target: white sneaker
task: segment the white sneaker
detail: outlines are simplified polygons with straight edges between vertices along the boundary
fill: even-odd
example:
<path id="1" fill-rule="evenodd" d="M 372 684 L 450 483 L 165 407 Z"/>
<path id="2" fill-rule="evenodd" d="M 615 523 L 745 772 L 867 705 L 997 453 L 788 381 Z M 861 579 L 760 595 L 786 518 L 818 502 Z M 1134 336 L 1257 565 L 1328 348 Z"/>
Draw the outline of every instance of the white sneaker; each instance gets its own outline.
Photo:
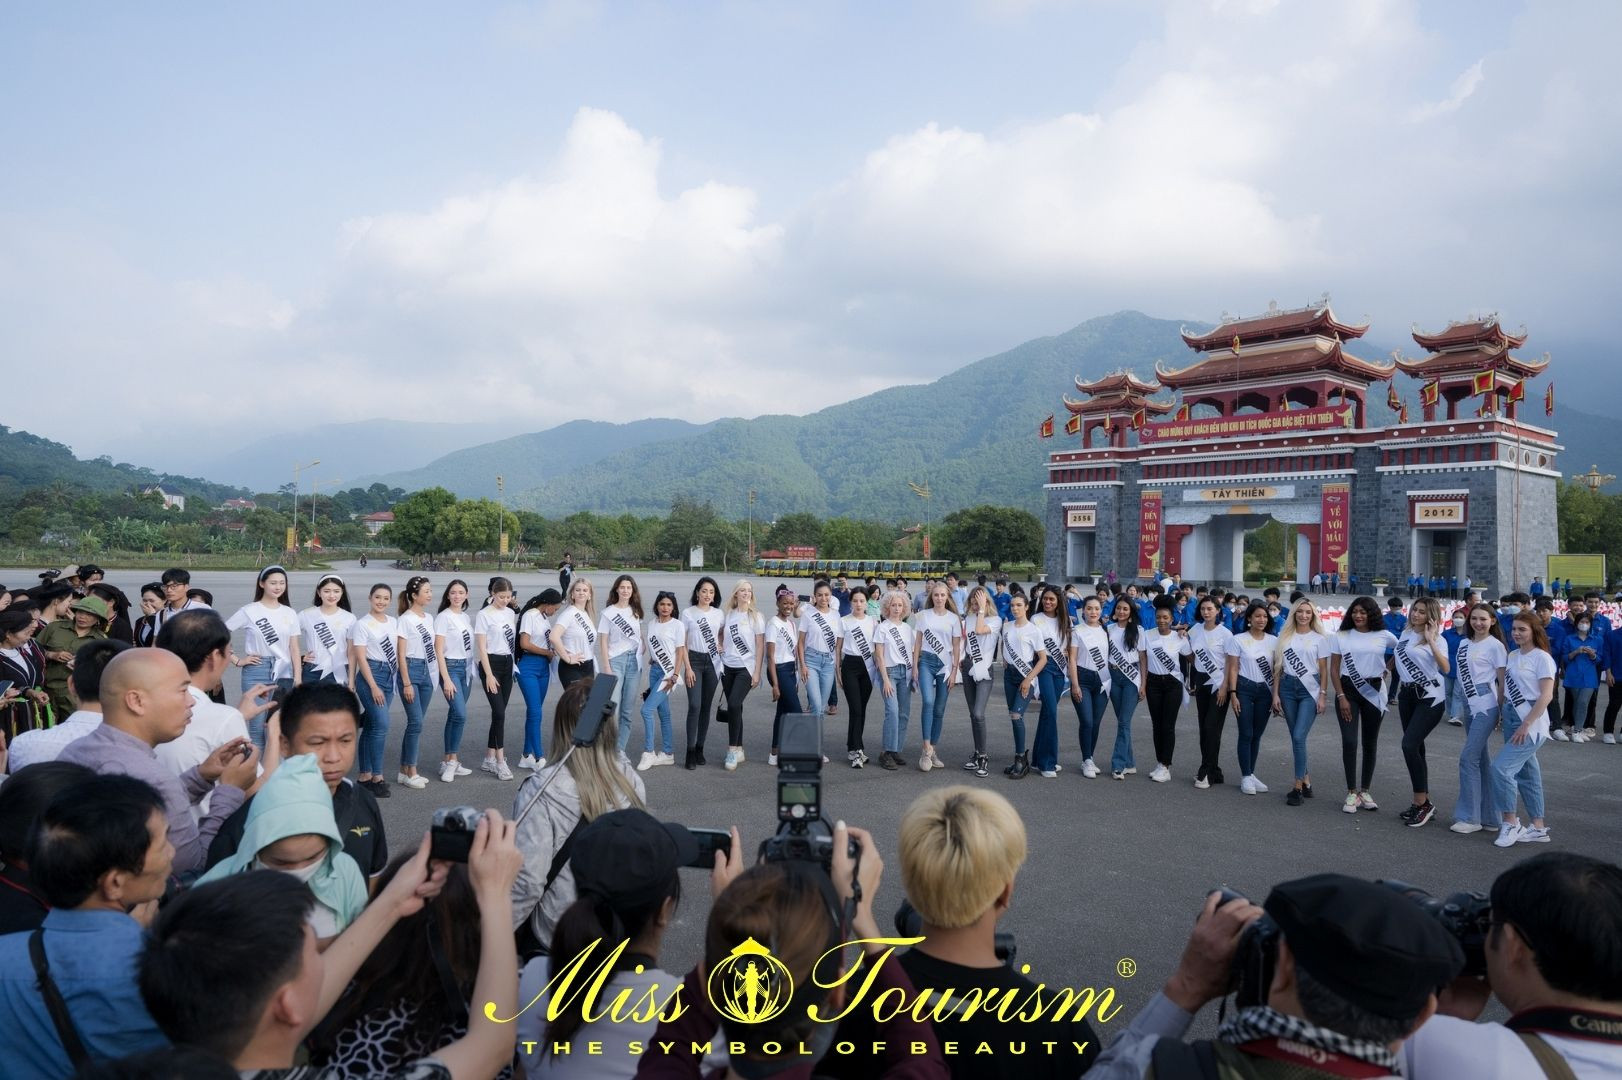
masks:
<path id="1" fill-rule="evenodd" d="M 1450 831 L 1459 834 L 1472 834 L 1483 830 L 1483 826 L 1479 824 L 1463 821 L 1455 821 L 1450 827 Z"/>
<path id="2" fill-rule="evenodd" d="M 1518 841 L 1522 828 L 1518 823 L 1506 823 L 1501 824 L 1498 837 L 1494 842 L 1496 846 L 1503 848 L 1511 847 Z"/>
<path id="3" fill-rule="evenodd" d="M 1252 774 L 1250 778 L 1257 793 L 1266 793 L 1269 789 L 1258 777 Z"/>
<path id="4" fill-rule="evenodd" d="M 1601 742 L 1605 744 L 1612 745 L 1616 744 L 1616 739 L 1615 735 L 1609 733 L 1602 736 Z"/>
<path id="5" fill-rule="evenodd" d="M 1461 718 L 1454 716 L 1447 717 L 1447 724 L 1454 726 L 1463 726 L 1463 721 Z"/>
<path id="6" fill-rule="evenodd" d="M 1518 843 L 1550 843 L 1549 829 L 1532 826 L 1527 826 L 1521 830 L 1516 839 Z"/>
<path id="7" fill-rule="evenodd" d="M 547 766 L 547 759 L 544 757 L 537 757 L 533 766 L 531 767 L 533 771 L 539 771 L 545 769 Z"/>
<path id="8" fill-rule="evenodd" d="M 485 758 L 481 763 L 480 768 L 483 771 L 494 774 L 498 774 L 498 764 L 496 759 Z"/>
<path id="9" fill-rule="evenodd" d="M 1040 775 L 1045 778 L 1056 778 L 1058 774 L 1057 771 L 1051 770 L 1045 770 L 1040 772 Z"/>
<path id="10" fill-rule="evenodd" d="M 1587 742 L 1589 737 L 1581 731 L 1574 731 L 1570 737 L 1570 741 L 1575 744 L 1579 744 Z"/>
<path id="11" fill-rule="evenodd" d="M 917 761 L 917 767 L 920 771 L 928 773 L 934 765 L 927 752 L 921 751 Z"/>
<path id="12" fill-rule="evenodd" d="M 723 766 L 726 771 L 735 771 L 738 764 L 738 759 L 736 751 L 730 747 L 726 753 Z"/>
<path id="13" fill-rule="evenodd" d="M 1239 788 L 1242 793 L 1248 795 L 1254 795 L 1259 794 L 1252 776 L 1247 775 L 1241 778 Z"/>
<path id="14" fill-rule="evenodd" d="M 930 758 L 933 768 L 939 769 L 945 767 L 934 748 L 930 750 Z M 1062 767 L 1056 767 L 1062 771 Z"/>
<path id="15" fill-rule="evenodd" d="M 511 781 L 514 777 L 507 761 L 503 758 L 497 761 L 496 775 L 498 780 L 507 781 Z"/>
<path id="16" fill-rule="evenodd" d="M 1368 811 L 1376 811 L 1379 809 L 1377 804 L 1370 794 L 1366 791 L 1359 794 L 1359 804 L 1361 809 Z"/>
<path id="17" fill-rule="evenodd" d="M 1156 768 L 1149 773 L 1149 777 L 1152 781 L 1160 783 L 1168 782 L 1171 778 L 1171 774 L 1168 768 L 1163 764 L 1157 764 Z"/>
<path id="18" fill-rule="evenodd" d="M 737 764 L 742 765 L 746 760 L 746 754 L 744 748 L 740 746 L 735 749 Z"/>
<path id="19" fill-rule="evenodd" d="M 1360 803 L 1358 795 L 1354 793 L 1349 793 L 1346 797 L 1343 803 L 1342 809 L 1344 813 L 1354 814 L 1358 811 Z"/>
<path id="20" fill-rule="evenodd" d="M 454 782 L 457 775 L 457 770 L 455 762 L 443 762 L 439 774 L 439 778 L 442 782 L 449 783 Z"/>
<path id="21" fill-rule="evenodd" d="M 517 767 L 521 769 L 528 769 L 533 770 L 537 768 L 536 759 L 533 755 L 525 754 L 519 760 Z"/>
<path id="22" fill-rule="evenodd" d="M 674 754 L 660 753 L 656 755 L 654 764 L 657 766 L 674 766 Z"/>
<path id="23" fill-rule="evenodd" d="M 1551 738 L 1556 741 L 1566 742 L 1571 740 L 1571 738 L 1564 729 L 1555 729 L 1551 734 Z"/>
<path id="24" fill-rule="evenodd" d="M 460 776 L 466 776 L 471 775 L 472 771 L 464 766 L 458 760 L 452 763 L 455 765 L 455 775 Z"/>
<path id="25" fill-rule="evenodd" d="M 1130 766 L 1120 771 L 1125 775 L 1134 775 L 1138 771 L 1135 766 Z"/>
<path id="26" fill-rule="evenodd" d="M 649 751 L 645 751 L 641 756 L 638 763 L 635 768 L 640 772 L 645 772 L 657 763 L 657 755 Z"/>
<path id="27" fill-rule="evenodd" d="M 1209 789 L 1210 785 L 1210 781 L 1203 776 L 1197 776 L 1193 782 L 1193 786 L 1197 789 L 1204 790 Z"/>
<path id="28" fill-rule="evenodd" d="M 1125 772 L 1117 770 L 1112 772 L 1112 779 L 1119 781 L 1123 781 L 1125 777 Z"/>
<path id="29" fill-rule="evenodd" d="M 397 774 L 396 783 L 410 788 L 414 790 L 420 790 L 426 788 L 429 783 L 428 779 L 418 774 L 409 776 L 401 772 Z"/>
<path id="30" fill-rule="evenodd" d="M 778 763 L 778 755 L 775 753 L 769 753 L 767 761 L 767 765 L 775 767 Z"/>
<path id="31" fill-rule="evenodd" d="M 1081 769 L 1083 777 L 1090 778 L 1096 778 L 1100 775 L 1101 771 L 1091 758 L 1086 758 L 1083 763 Z"/>

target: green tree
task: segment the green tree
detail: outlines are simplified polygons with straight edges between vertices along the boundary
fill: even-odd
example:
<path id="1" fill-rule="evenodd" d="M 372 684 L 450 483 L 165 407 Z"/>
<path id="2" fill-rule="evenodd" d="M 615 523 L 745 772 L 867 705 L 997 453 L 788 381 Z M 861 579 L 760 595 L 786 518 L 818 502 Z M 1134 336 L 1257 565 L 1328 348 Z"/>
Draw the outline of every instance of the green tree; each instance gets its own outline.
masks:
<path id="1" fill-rule="evenodd" d="M 1043 525 L 1033 514 L 1019 508 L 982 505 L 947 514 L 935 532 L 941 556 L 953 561 L 986 561 L 994 571 L 1000 570 L 1005 562 L 1036 562 L 1042 557 Z"/>
<path id="2" fill-rule="evenodd" d="M 665 557 L 685 560 L 691 548 L 705 543 L 707 535 L 719 519 L 711 503 L 680 497 L 672 502 L 670 512 L 659 533 L 657 545 L 659 554 Z"/>
<path id="3" fill-rule="evenodd" d="M 430 556 L 451 550 L 444 546 L 439 530 L 441 522 L 448 510 L 458 502 L 455 495 L 440 486 L 417 491 L 393 505 L 394 521 L 380 530 L 379 539 L 413 556 Z"/>
<path id="4" fill-rule="evenodd" d="M 782 515 L 773 523 L 764 540 L 763 547 L 785 551 L 788 546 L 820 546 L 823 541 L 823 522 L 814 515 L 804 511 Z"/>
<path id="5" fill-rule="evenodd" d="M 499 537 L 503 521 L 503 512 L 499 504 L 489 499 L 476 499 L 456 502 L 441 513 L 436 530 L 435 551 L 492 552 L 499 550 Z M 504 515 L 509 538 L 515 533 L 518 525 L 515 515 L 509 512 Z"/>
<path id="6" fill-rule="evenodd" d="M 840 559 L 883 558 L 886 552 L 874 549 L 872 531 L 865 523 L 843 517 L 836 517 L 825 522 L 822 529 L 822 540 L 819 552 L 821 558 Z"/>

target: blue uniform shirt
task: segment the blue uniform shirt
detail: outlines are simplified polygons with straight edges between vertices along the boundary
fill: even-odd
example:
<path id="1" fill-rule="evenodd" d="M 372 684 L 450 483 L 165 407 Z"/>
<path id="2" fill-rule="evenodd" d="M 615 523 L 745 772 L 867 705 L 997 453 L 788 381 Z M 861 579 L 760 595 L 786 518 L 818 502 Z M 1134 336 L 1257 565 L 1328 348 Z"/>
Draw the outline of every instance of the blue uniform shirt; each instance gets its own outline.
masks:
<path id="1" fill-rule="evenodd" d="M 1604 669 L 1615 678 L 1622 679 L 1622 627 L 1607 632 L 1604 636 L 1604 647 L 1602 654 Z"/>
<path id="2" fill-rule="evenodd" d="M 1395 636 L 1400 637 L 1407 625 L 1407 615 L 1399 610 L 1388 610 L 1383 616 L 1384 628 Z M 1393 654 L 1393 650 L 1387 648 L 1386 653 L 1388 657 Z"/>
<path id="3" fill-rule="evenodd" d="M 1590 689 L 1599 687 L 1599 674 L 1601 659 L 1589 657 L 1586 653 L 1571 655 L 1574 651 L 1585 647 L 1593 650 L 1603 658 L 1604 639 L 1591 629 L 1586 639 L 1574 632 L 1567 635 L 1561 650 L 1564 654 L 1565 666 L 1564 683 L 1570 689 Z"/>
<path id="4" fill-rule="evenodd" d="M 1005 592 L 998 594 L 993 594 L 993 600 L 994 606 L 1000 618 L 1005 621 L 1012 619 L 1011 602 L 1012 597 L 1010 593 Z"/>
<path id="5" fill-rule="evenodd" d="M 1551 620 L 1545 629 L 1550 641 L 1550 652 L 1556 661 L 1558 667 L 1563 668 L 1565 660 L 1566 643 L 1571 635 L 1570 627 L 1564 622 L 1559 620 Z M 1509 628 L 1512 622 L 1505 622 L 1506 639 L 1509 639 Z"/>
<path id="6" fill-rule="evenodd" d="M 49 970 L 89 1055 L 98 1059 L 116 1058 L 170 1045 L 145 1008 L 137 983 L 137 965 L 144 941 L 143 928 L 133 919 L 119 911 L 54 909 L 45 916 L 43 941 Z M 28 948 L 29 930 L 0 937 L 0 1021 L 7 1035 L 1 1072 L 10 1080 L 58 1080 L 75 1072 L 40 994 Z"/>

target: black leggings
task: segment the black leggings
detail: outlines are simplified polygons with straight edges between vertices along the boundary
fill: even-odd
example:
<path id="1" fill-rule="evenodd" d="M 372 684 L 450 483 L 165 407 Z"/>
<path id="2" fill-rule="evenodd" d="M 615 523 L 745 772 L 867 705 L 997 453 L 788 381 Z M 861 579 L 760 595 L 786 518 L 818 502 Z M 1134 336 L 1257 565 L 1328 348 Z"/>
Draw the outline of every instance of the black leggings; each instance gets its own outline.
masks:
<path id="1" fill-rule="evenodd" d="M 1343 674 L 1341 678 L 1341 692 L 1345 695 L 1352 717 L 1350 721 L 1340 718 L 1337 701 L 1337 715 L 1341 738 L 1344 774 L 1348 791 L 1367 791 L 1371 783 L 1375 767 L 1377 742 L 1384 712 L 1379 706 L 1371 703 L 1359 692 L 1351 679 Z M 1363 755 L 1361 775 L 1358 771 L 1358 742 L 1360 729 Z M 1421 747 L 1421 768 L 1425 766 Z"/>
<path id="2" fill-rule="evenodd" d="M 726 666 L 723 671 L 721 684 L 728 734 L 728 747 L 742 746 L 743 718 L 742 704 L 752 689 L 752 674 L 749 669 Z"/>
<path id="3" fill-rule="evenodd" d="M 491 654 L 488 658 L 489 664 L 488 673 L 496 678 L 499 688 L 497 693 L 490 693 L 486 685 L 485 693 L 491 712 L 491 718 L 487 748 L 494 750 L 504 749 L 505 712 L 513 686 L 513 661 L 511 655 Z"/>
<path id="4" fill-rule="evenodd" d="M 859 657 L 846 655 L 841 658 L 840 675 L 844 686 L 848 716 L 847 733 L 847 752 L 863 750 L 863 737 L 866 711 L 873 687 L 866 661 Z"/>
<path id="5" fill-rule="evenodd" d="M 594 661 L 588 660 L 580 664 L 573 664 L 568 662 L 560 661 L 558 667 L 558 676 L 561 689 L 565 690 L 578 680 L 595 678 L 595 668 Z"/>
<path id="6" fill-rule="evenodd" d="M 1399 690 L 1398 707 L 1403 730 L 1402 749 L 1414 793 L 1428 792 L 1428 771 L 1425 754 L 1425 740 L 1442 719 L 1444 712 L 1444 704 L 1424 697 L 1418 684 L 1405 682 Z"/>
<path id="7" fill-rule="evenodd" d="M 1197 673 L 1195 698 L 1199 721 L 1199 741 L 1201 759 L 1197 775 L 1210 780 L 1222 777 L 1219 761 L 1221 741 L 1229 706 L 1216 704 L 1218 684 L 1202 673 Z"/>
<path id="8" fill-rule="evenodd" d="M 1176 738 L 1175 725 L 1182 702 L 1183 685 L 1178 675 L 1158 674 L 1150 672 L 1146 678 L 1146 703 L 1151 718 L 1154 748 L 1157 763 L 1169 767 L 1172 762 Z"/>
<path id="9" fill-rule="evenodd" d="M 969 708 L 973 741 L 976 754 L 984 754 L 986 743 L 986 720 L 985 713 L 991 697 L 993 683 L 989 677 L 985 680 L 977 681 L 971 678 L 966 678 L 964 683 L 965 695 Z"/>
<path id="10" fill-rule="evenodd" d="M 695 676 L 695 682 L 687 688 L 688 706 L 686 725 L 686 744 L 688 750 L 702 752 L 709 724 L 710 714 L 718 683 L 718 676 L 713 665 L 706 656 L 691 666 Z"/>
<path id="11" fill-rule="evenodd" d="M 1622 696 L 1619 696 L 1618 687 L 1613 686 L 1608 689 L 1608 702 L 1603 721 L 1605 734 L 1614 734 L 1617 714 L 1622 708 Z"/>

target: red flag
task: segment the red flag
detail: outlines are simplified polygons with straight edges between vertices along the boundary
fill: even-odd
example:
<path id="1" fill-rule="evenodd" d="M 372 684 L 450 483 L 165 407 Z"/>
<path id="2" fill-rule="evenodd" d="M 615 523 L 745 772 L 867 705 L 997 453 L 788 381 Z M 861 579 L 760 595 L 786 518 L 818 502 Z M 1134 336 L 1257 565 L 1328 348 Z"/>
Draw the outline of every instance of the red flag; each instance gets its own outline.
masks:
<path id="1" fill-rule="evenodd" d="M 1146 424 L 1147 420 L 1146 410 L 1140 409 L 1132 414 L 1130 424 L 1133 429 L 1140 429 Z"/>
<path id="2" fill-rule="evenodd" d="M 1552 380 L 1546 389 L 1545 398 L 1545 408 L 1546 416 L 1552 417 L 1554 410 L 1554 384 Z"/>
<path id="3" fill-rule="evenodd" d="M 1513 403 L 1523 401 L 1525 397 L 1525 380 L 1523 379 L 1515 382 L 1510 389 L 1507 398 L 1508 402 Z"/>
<path id="4" fill-rule="evenodd" d="M 1068 434 L 1075 435 L 1080 433 L 1082 428 L 1082 419 L 1080 414 L 1073 414 L 1066 423 L 1065 430 Z"/>
<path id="5" fill-rule="evenodd" d="M 1437 406 L 1439 399 L 1439 381 L 1433 380 L 1422 387 L 1420 393 L 1420 401 L 1422 405 L 1429 407 Z"/>
<path id="6" fill-rule="evenodd" d="M 1050 438 L 1054 436 L 1054 416 L 1050 414 L 1041 424 L 1039 428 L 1040 437 L 1045 438 Z"/>
<path id="7" fill-rule="evenodd" d="M 1399 423 L 1406 425 L 1409 421 L 1408 409 L 1406 404 L 1399 404 Z"/>
<path id="8" fill-rule="evenodd" d="M 1179 407 L 1174 415 L 1175 420 L 1181 422 L 1188 422 L 1191 418 L 1191 406 L 1185 403 Z"/>
<path id="9" fill-rule="evenodd" d="M 1494 372 L 1489 370 L 1473 374 L 1472 382 L 1472 395 L 1482 395 L 1491 393 L 1494 387 Z"/>
<path id="10" fill-rule="evenodd" d="M 1401 409 L 1401 401 L 1395 388 L 1394 381 L 1388 385 L 1388 395 L 1387 404 L 1390 409 L 1394 411 Z"/>

